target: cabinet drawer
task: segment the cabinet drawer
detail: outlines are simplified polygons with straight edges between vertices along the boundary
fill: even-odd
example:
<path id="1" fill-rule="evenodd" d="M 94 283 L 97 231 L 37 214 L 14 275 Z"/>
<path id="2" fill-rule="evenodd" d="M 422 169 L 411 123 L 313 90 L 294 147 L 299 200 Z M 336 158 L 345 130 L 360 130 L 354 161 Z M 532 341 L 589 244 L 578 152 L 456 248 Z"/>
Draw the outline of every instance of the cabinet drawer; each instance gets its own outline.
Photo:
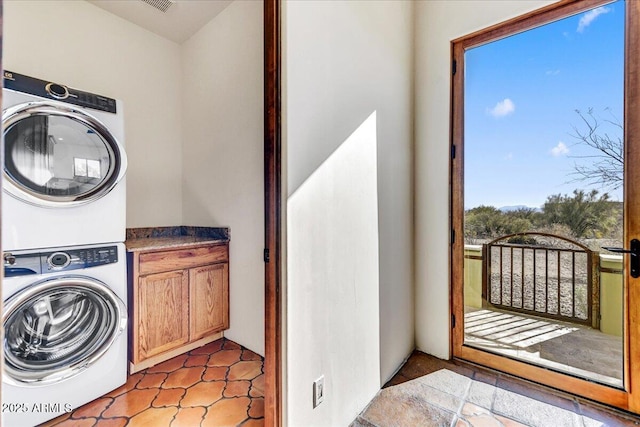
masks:
<path id="1" fill-rule="evenodd" d="M 159 272 L 184 269 L 209 264 L 228 261 L 228 245 L 216 245 L 166 251 L 143 253 L 139 254 L 139 274 L 142 275 Z"/>

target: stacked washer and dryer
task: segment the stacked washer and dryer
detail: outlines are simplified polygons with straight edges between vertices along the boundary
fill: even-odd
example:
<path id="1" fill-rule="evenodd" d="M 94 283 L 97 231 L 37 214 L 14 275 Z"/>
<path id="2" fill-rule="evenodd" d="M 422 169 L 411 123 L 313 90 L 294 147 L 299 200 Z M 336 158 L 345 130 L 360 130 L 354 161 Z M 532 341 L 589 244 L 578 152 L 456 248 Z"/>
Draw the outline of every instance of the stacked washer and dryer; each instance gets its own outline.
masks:
<path id="1" fill-rule="evenodd" d="M 3 123 L 4 147 L 2 217 L 2 245 L 4 265 L 3 293 L 4 367 L 2 374 L 2 425 L 10 427 L 33 426 L 76 408 L 124 384 L 127 376 L 127 289 L 125 239 L 126 215 L 124 127 L 121 101 L 10 72 L 5 70 L 3 94 Z"/>

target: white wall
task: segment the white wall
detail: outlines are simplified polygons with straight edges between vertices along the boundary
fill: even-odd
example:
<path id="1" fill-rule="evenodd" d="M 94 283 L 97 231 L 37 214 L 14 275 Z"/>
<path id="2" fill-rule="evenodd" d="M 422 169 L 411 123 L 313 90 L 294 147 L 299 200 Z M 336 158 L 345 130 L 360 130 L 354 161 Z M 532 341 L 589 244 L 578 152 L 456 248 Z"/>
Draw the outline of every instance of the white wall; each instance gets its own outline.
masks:
<path id="1" fill-rule="evenodd" d="M 457 38 L 551 3 L 546 1 L 502 0 L 495 1 L 459 0 L 455 1 L 421 1 L 416 4 L 416 39 L 415 56 L 416 94 L 415 125 L 416 163 L 416 230 L 416 307 L 416 345 L 418 349 L 441 358 L 448 358 L 450 354 L 450 302 L 449 253 L 450 224 L 449 215 L 449 161 L 451 41 Z"/>
<path id="2" fill-rule="evenodd" d="M 263 2 L 251 1 L 235 1 L 191 38 L 182 45 L 183 132 L 182 136 L 183 194 L 182 198 L 184 223 L 188 225 L 213 226 L 229 226 L 231 230 L 230 257 L 230 328 L 224 335 L 258 353 L 264 354 L 264 274 L 263 251 L 264 246 L 263 111 Z"/>
<path id="3" fill-rule="evenodd" d="M 348 425 L 411 351 L 414 343 L 412 267 L 412 3 L 401 1 L 356 1 L 350 2 L 288 1 L 283 3 L 283 66 L 284 70 L 283 121 L 287 202 L 287 263 L 286 267 L 287 329 L 287 425 L 324 426 Z M 312 382 L 325 374 L 326 400 L 316 409 L 312 409 Z"/>
<path id="4" fill-rule="evenodd" d="M 3 60 L 5 69 L 119 99 L 124 101 L 126 146 L 129 163 L 127 175 L 127 227 L 181 224 L 182 219 L 181 176 L 182 172 L 180 144 L 181 135 L 180 52 L 179 46 L 84 1 L 13 1 L 4 1 Z"/>

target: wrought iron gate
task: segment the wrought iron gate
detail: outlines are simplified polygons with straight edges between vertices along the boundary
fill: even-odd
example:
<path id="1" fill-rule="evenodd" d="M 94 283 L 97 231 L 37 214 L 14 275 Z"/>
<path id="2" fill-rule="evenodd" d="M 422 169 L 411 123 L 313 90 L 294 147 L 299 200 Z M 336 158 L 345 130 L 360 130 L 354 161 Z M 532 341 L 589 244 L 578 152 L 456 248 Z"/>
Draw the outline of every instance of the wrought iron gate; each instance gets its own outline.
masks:
<path id="1" fill-rule="evenodd" d="M 503 309 L 588 325 L 595 328 L 599 328 L 599 275 L 597 270 L 599 263 L 593 261 L 598 254 L 580 243 L 557 235 L 531 232 L 503 236 L 483 245 L 483 300 L 488 305 Z"/>

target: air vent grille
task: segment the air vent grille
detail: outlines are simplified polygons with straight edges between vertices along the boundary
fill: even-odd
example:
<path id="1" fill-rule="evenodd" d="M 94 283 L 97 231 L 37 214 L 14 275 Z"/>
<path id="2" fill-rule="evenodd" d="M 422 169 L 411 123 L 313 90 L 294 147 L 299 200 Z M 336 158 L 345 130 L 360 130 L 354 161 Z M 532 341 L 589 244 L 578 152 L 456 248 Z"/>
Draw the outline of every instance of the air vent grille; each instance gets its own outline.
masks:
<path id="1" fill-rule="evenodd" d="M 165 12 L 174 4 L 174 0 L 141 0 L 144 2 L 155 8 L 160 11 Z"/>

